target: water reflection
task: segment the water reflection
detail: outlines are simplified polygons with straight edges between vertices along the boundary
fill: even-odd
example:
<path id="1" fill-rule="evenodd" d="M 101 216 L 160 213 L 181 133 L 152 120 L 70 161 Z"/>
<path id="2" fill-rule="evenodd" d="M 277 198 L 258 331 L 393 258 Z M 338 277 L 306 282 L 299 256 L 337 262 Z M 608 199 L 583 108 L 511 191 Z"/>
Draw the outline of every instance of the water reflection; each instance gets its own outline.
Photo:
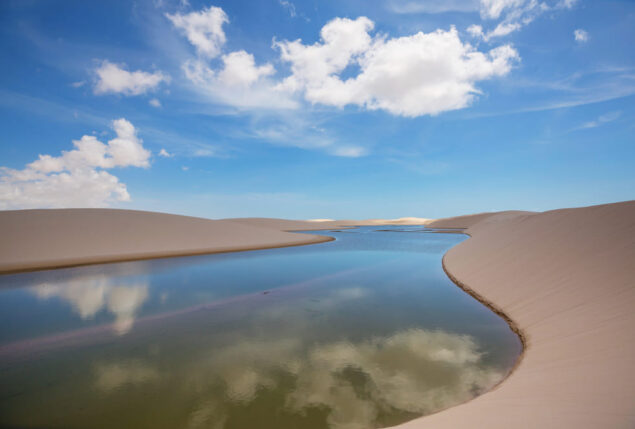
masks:
<path id="1" fill-rule="evenodd" d="M 340 341 L 314 345 L 304 344 L 300 337 L 263 340 L 256 338 L 245 338 L 234 344 L 205 352 L 199 360 L 186 363 L 185 377 L 168 377 L 161 382 L 171 384 L 170 390 L 180 392 L 189 390 L 188 396 L 194 392 L 197 404 L 187 415 L 187 427 L 222 427 L 235 421 L 237 417 L 258 402 L 277 397 L 282 409 L 278 413 L 306 416 L 313 412 L 325 427 L 333 429 L 364 429 L 381 426 L 382 419 L 388 414 L 418 415 L 427 414 L 466 400 L 492 387 L 503 375 L 500 370 L 482 363 L 483 355 L 472 337 L 440 331 L 430 331 L 422 329 L 408 329 L 390 335 L 357 342 Z M 115 362 L 106 364 L 101 362 L 96 366 L 95 385 L 100 391 L 116 393 L 118 388 L 127 384 L 141 385 L 160 382 L 160 371 L 148 364 L 138 361 Z"/>
<path id="2" fill-rule="evenodd" d="M 64 282 L 38 284 L 30 288 L 31 292 L 40 299 L 60 298 L 70 304 L 75 312 L 83 319 L 91 319 L 104 308 L 116 317 L 112 327 L 118 335 L 122 335 L 130 331 L 134 323 L 136 313 L 148 296 L 148 284 L 114 285 L 111 279 L 103 275 L 98 276 L 72 278 Z"/>
<path id="3" fill-rule="evenodd" d="M 155 381 L 159 378 L 159 374 L 157 370 L 150 366 L 140 361 L 131 360 L 133 361 L 127 361 L 111 363 L 98 363 L 95 367 L 95 385 L 98 390 L 108 393 L 115 391 L 123 386 L 131 384 L 142 384 Z"/>
<path id="4" fill-rule="evenodd" d="M 497 384 L 512 365 L 519 350 L 519 342 L 503 321 L 452 284 L 442 270 L 441 255 L 462 238 L 446 234 L 396 233 L 363 228 L 337 235 L 338 241 L 312 246 L 138 263 L 118 264 L 0 277 L 0 427 L 47 427 L 84 428 L 139 427 L 170 428 L 355 429 L 391 426 L 463 402 Z"/>
<path id="5" fill-rule="evenodd" d="M 249 341 L 229 348 L 212 360 L 209 380 L 219 377 L 224 380 L 228 401 L 253 401 L 260 390 L 276 388 L 276 373 L 281 370 L 293 376 L 296 386 L 285 394 L 285 405 L 294 412 L 301 413 L 313 407 L 328 408 L 327 426 L 334 429 L 375 427 L 376 419 L 382 410 L 395 409 L 412 413 L 426 414 L 470 398 L 476 393 L 488 389 L 502 377 L 499 371 L 479 365 L 481 356 L 473 340 L 469 337 L 440 332 L 431 332 L 420 329 L 413 329 L 359 343 L 339 342 L 316 346 L 303 353 L 298 341 L 257 342 Z M 217 414 L 222 409 L 222 404 L 211 404 Z"/>

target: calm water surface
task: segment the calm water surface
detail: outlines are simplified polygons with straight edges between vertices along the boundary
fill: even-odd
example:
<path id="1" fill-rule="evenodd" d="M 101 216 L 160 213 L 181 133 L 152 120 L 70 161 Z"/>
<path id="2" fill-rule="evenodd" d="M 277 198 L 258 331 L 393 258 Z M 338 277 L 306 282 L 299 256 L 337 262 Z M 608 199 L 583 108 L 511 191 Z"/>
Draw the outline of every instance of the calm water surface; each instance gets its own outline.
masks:
<path id="1" fill-rule="evenodd" d="M 0 427 L 94 428 L 311 428 L 357 429 L 390 426 L 460 403 L 490 388 L 506 375 L 520 352 L 520 343 L 504 321 L 454 285 L 442 271 L 441 255 L 466 237 L 460 235 L 428 233 L 421 227 L 364 227 L 352 230 L 319 233 L 336 237 L 337 241 L 310 246 L 104 265 L 14 275 L 0 276 Z"/>

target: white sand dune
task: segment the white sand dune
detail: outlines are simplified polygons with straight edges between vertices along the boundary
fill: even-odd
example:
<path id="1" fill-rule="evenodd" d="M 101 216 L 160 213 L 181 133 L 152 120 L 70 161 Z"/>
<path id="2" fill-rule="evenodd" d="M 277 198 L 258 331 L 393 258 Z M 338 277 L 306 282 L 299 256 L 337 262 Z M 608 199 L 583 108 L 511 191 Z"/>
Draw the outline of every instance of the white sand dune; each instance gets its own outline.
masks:
<path id="1" fill-rule="evenodd" d="M 54 209 L 38 210 L 0 211 L 0 272 L 8 272 L 130 260 L 277 247 L 323 242 L 331 239 L 321 236 L 283 232 L 283 230 L 304 229 L 316 229 L 323 227 L 307 222 L 278 222 L 279 228 L 264 227 L 257 222 L 234 222 L 230 220 L 214 220 L 149 212 L 109 209 Z"/>
<path id="2" fill-rule="evenodd" d="M 510 317 L 525 336 L 526 348 L 523 358 L 512 375 L 494 390 L 467 403 L 399 426 L 404 429 L 445 428 L 635 428 L 635 247 L 635 201 L 622 203 L 551 211 L 543 213 L 510 212 L 461 217 L 430 222 L 433 227 L 466 227 L 471 238 L 451 249 L 444 257 L 444 266 L 451 277 L 477 294 Z"/>
<path id="3" fill-rule="evenodd" d="M 422 224 L 428 219 L 410 218 L 392 220 L 340 221 L 324 220 L 320 222 L 263 218 L 246 218 L 214 220 L 142 211 L 110 209 L 49 209 L 45 210 L 26 210 L 0 211 L 0 273 L 90 264 L 165 257 L 268 248 L 317 243 L 332 240 L 328 237 L 286 232 L 338 228 L 355 225 Z"/>

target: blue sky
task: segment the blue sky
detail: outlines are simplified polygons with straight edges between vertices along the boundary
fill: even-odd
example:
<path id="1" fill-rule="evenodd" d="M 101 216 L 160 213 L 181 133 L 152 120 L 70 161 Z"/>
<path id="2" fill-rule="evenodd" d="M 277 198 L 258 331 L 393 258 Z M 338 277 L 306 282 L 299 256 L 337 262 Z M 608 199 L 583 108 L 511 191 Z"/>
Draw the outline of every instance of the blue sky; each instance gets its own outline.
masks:
<path id="1" fill-rule="evenodd" d="M 55 207 L 114 207 L 151 210 L 216 218 L 255 216 L 298 218 L 439 217 L 472 212 L 511 209 L 544 210 L 633 199 L 635 195 L 635 1 L 537 0 L 229 1 L 4 1 L 0 3 L 0 125 L 0 209 Z"/>

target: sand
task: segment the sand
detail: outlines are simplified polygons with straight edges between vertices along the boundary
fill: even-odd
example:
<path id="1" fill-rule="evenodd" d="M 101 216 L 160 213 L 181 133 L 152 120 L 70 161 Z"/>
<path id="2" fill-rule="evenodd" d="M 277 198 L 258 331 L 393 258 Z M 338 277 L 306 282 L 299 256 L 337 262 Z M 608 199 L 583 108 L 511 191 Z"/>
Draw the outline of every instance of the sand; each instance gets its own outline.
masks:
<path id="1" fill-rule="evenodd" d="M 525 352 L 515 371 L 497 388 L 467 403 L 403 424 L 400 428 L 635 428 L 635 274 L 635 201 L 622 203 L 538 213 L 524 212 L 489 213 L 428 222 L 430 226 L 442 228 L 464 228 L 471 238 L 451 249 L 444 257 L 444 267 L 451 278 L 497 310 L 503 312 L 525 337 Z M 0 211 L 0 272 L 149 258 L 316 243 L 328 238 L 284 231 L 330 229 L 365 223 L 353 221 L 287 221 L 275 219 L 235 219 L 213 220 L 135 211 L 99 209 L 73 209 L 65 210 Z M 392 224 L 400 220 L 368 220 L 368 224 Z"/>
<path id="2" fill-rule="evenodd" d="M 229 220 L 211 220 L 191 217 L 139 211 L 108 209 L 53 209 L 42 210 L 0 211 L 0 273 L 131 260 L 289 246 L 329 241 L 329 237 L 285 232 L 280 229 L 317 229 L 310 223 L 291 223 L 285 228 L 267 228 Z"/>
<path id="3" fill-rule="evenodd" d="M 319 243 L 332 240 L 328 237 L 285 232 L 340 228 L 353 225 L 422 224 L 429 219 L 407 218 L 393 220 L 341 221 L 303 221 L 256 218 L 214 220 L 142 211 L 111 209 L 48 209 L 44 210 L 28 210 L 0 211 L 0 273 L 18 272 L 39 269 L 57 268 L 89 264 L 224 252 L 259 249 Z"/>
<path id="4" fill-rule="evenodd" d="M 469 402 L 398 426 L 403 429 L 446 428 L 635 428 L 635 261 L 635 201 L 622 203 L 538 213 L 508 212 L 439 220 L 428 225 L 439 227 L 466 227 L 471 238 L 451 249 L 444 257 L 444 267 L 453 279 L 472 290 L 505 314 L 519 327 L 525 338 L 526 346 L 522 359 L 513 373 L 495 389 Z"/>

